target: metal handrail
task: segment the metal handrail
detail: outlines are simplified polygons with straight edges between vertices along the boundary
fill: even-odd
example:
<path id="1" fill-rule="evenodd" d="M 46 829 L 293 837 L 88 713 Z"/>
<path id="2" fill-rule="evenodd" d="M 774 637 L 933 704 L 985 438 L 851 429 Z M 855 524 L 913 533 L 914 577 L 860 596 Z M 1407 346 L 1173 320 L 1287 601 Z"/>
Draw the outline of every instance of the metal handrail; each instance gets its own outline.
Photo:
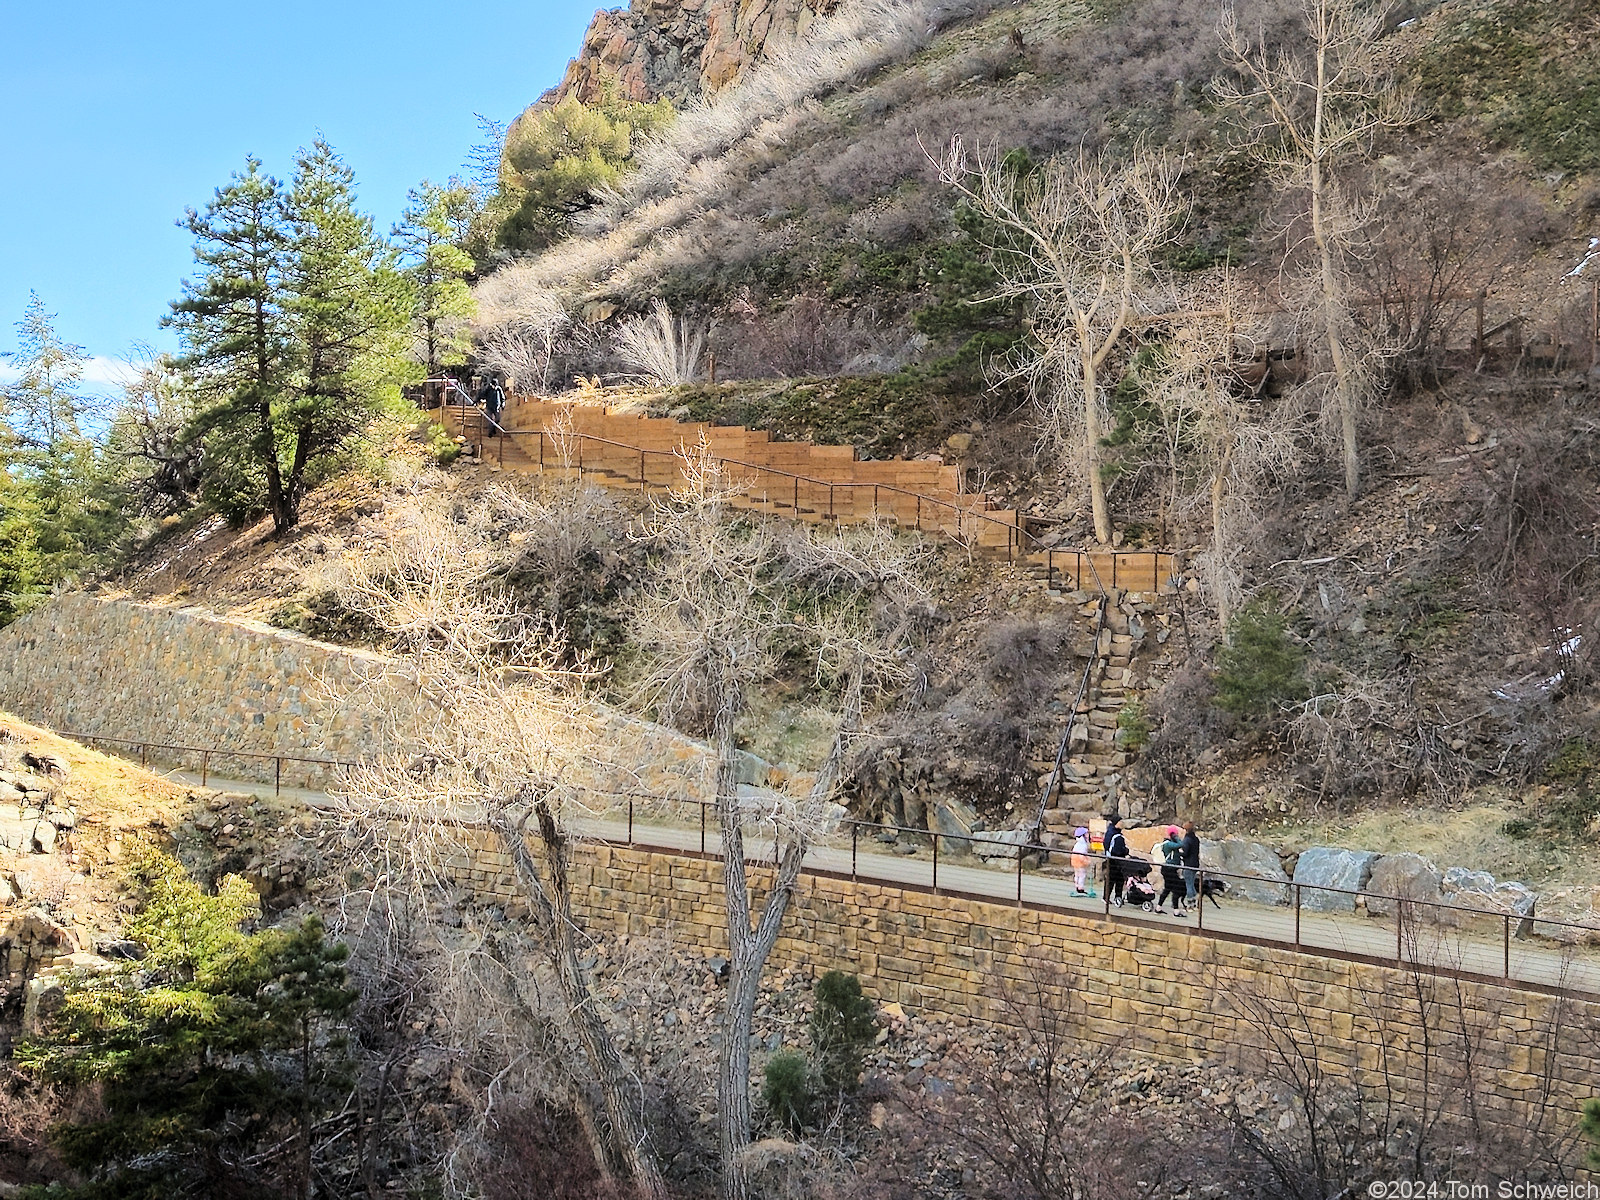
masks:
<path id="1" fill-rule="evenodd" d="M 1045 783 L 1032 828 L 1030 842 L 1041 843 L 1045 812 L 1052 794 L 1059 785 L 1064 761 L 1070 745 L 1070 740 L 1079 715 L 1078 710 L 1086 695 L 1091 674 L 1099 657 L 1099 640 L 1105 621 L 1106 599 L 1103 595 L 1097 604 L 1093 643 L 1071 708 L 1066 728 L 1058 745 L 1052 770 Z"/>
<path id="2" fill-rule="evenodd" d="M 1199 935 L 1263 945 L 1275 945 L 1324 956 L 1420 968 L 1436 974 L 1494 980 L 1571 994 L 1589 995 L 1564 986 L 1546 984 L 1511 973 L 1511 942 L 1544 927 L 1600 936 L 1600 925 L 1564 921 L 1469 905 L 1267 878 L 1196 866 L 1196 884 L 1200 897 L 1196 925 L 1181 927 Z M 999 896 L 941 887 L 939 880 L 940 841 L 992 846 L 1005 845 L 1016 848 L 1015 903 L 1020 907 L 1080 916 L 1095 914 L 1112 923 L 1133 919 L 1111 909 L 1109 890 L 1093 910 L 1025 897 L 1023 862 L 1027 846 L 1001 842 L 998 831 L 959 834 L 852 819 L 839 823 L 850 828 L 850 874 L 805 866 L 807 874 L 854 879 L 863 878 L 909 890 L 998 902 Z M 1394 955 L 1366 955 L 1305 941 L 1301 928 L 1302 896 L 1309 891 L 1395 904 L 1396 937 Z M 1502 924 L 1502 971 L 1498 977 L 1460 970 L 1405 956 L 1406 929 L 1415 929 L 1417 910 L 1444 910 L 1463 920 L 1482 918 Z M 627 798 L 627 840 L 594 838 L 597 843 L 640 847 L 654 852 L 706 858 L 721 857 L 710 849 L 708 815 L 715 802 L 694 798 L 671 799 L 618 792 L 614 799 Z M 1294 914 L 1293 940 L 1204 928 L 1204 882 L 1217 879 L 1264 884 L 1284 889 Z M 858 846 L 862 830 L 930 839 L 933 852 L 931 887 L 860 870 Z M 85 742 L 99 742 L 140 748 L 141 764 L 148 762 L 150 750 L 171 750 L 211 757 L 275 761 L 280 792 L 282 763 L 294 761 L 351 770 L 362 765 L 355 761 L 219 747 L 201 747 L 55 730 L 58 735 Z M 642 800 L 647 811 L 684 803 L 699 809 L 699 851 L 687 850 L 638 839 L 635 824 L 636 806 Z M 1085 856 L 1098 863 L 1131 864 L 1139 877 L 1168 865 L 1138 856 L 1114 859 L 1102 852 Z M 462 818 L 462 827 L 482 825 L 482 819 Z M 758 853 L 750 856 L 752 862 L 765 861 Z"/>
<path id="3" fill-rule="evenodd" d="M 1083 568 L 1087 565 L 1101 594 L 1110 592 L 1094 561 L 1093 552 L 1081 549 L 1061 550 L 1046 546 L 1018 522 L 1007 522 L 981 510 L 891 484 L 821 479 L 719 455 L 715 458 L 720 464 L 766 473 L 795 483 L 796 495 L 792 507 L 799 512 L 798 489 L 800 485 L 830 489 L 828 516 L 833 516 L 832 491 L 842 488 L 873 488 L 874 509 L 878 509 L 877 496 L 881 491 L 914 499 L 920 507 L 917 528 L 921 529 L 920 506 L 923 502 L 956 513 L 956 541 L 961 542 L 961 516 L 989 522 L 1007 530 L 1008 561 L 1014 561 L 1019 554 L 1042 553 L 1046 556 L 1046 583 L 1054 585 L 1055 555 L 1072 555 L 1076 560 L 1075 581 L 1082 586 Z M 639 480 L 641 489 L 648 484 L 642 465 L 643 458 L 676 458 L 678 453 L 632 445 L 596 434 L 575 430 L 566 435 L 578 439 L 580 447 L 586 441 L 623 450 L 642 459 Z M 540 463 L 543 467 L 544 438 L 551 436 L 547 430 L 509 430 L 501 423 L 496 433 L 503 448 L 503 439 L 534 436 L 540 438 Z M 1161 589 L 1161 559 L 1175 560 L 1175 553 L 1167 551 L 1147 551 L 1153 561 L 1157 590 Z M 1110 587 L 1116 587 L 1116 563 L 1121 552 L 1110 548 L 1113 576 Z M 576 469 L 581 479 L 585 469 L 580 454 Z M 476 443 L 481 458 L 483 443 Z"/>

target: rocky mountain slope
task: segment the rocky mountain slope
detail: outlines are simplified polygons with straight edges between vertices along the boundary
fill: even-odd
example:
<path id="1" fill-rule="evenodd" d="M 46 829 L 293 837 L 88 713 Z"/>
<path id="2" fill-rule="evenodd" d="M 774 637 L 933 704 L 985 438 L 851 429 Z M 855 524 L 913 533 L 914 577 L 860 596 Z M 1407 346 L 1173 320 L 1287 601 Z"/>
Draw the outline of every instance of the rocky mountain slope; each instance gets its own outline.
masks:
<path id="1" fill-rule="evenodd" d="M 543 97 L 551 102 L 572 96 L 589 103 L 599 97 L 609 81 L 624 99 L 649 102 L 663 97 L 680 103 L 701 98 L 737 81 L 760 57 L 769 39 L 782 39 L 804 34 L 814 19 L 832 9 L 833 3 L 807 3 L 801 0 L 688 0 L 684 3 L 631 0 L 629 7 L 597 11 L 585 35 L 581 50 L 570 62 L 561 84 Z"/>

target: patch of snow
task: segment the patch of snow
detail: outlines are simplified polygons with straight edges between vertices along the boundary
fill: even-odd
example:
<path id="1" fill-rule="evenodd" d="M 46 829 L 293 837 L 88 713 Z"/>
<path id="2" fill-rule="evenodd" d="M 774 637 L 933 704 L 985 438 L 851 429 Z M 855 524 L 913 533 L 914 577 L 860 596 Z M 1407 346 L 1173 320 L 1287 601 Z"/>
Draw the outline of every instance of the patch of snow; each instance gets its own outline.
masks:
<path id="1" fill-rule="evenodd" d="M 1586 268 L 1600 258 L 1600 237 L 1591 237 L 1588 244 L 1588 251 L 1573 269 L 1562 278 L 1574 278 L 1580 276 Z"/>

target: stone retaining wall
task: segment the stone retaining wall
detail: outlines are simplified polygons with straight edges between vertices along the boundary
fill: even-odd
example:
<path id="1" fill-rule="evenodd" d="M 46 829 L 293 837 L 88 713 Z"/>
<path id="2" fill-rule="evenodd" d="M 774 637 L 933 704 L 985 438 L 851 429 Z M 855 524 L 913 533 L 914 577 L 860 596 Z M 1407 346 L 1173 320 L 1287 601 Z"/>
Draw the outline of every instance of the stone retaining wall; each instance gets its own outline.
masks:
<path id="1" fill-rule="evenodd" d="M 0 707 L 36 724 L 74 734 L 201 748 L 223 747 L 257 754 L 355 761 L 403 749 L 417 700 L 393 662 L 380 654 L 323 643 L 263 624 L 221 617 L 197 608 L 179 608 L 73 593 L 61 595 L 0 632 Z M 633 794 L 682 801 L 698 797 L 708 776 L 708 747 L 671 729 L 597 704 L 593 716 L 604 729 L 609 761 L 591 763 L 579 786 L 601 795 Z M 741 779 L 751 786 L 805 790 L 814 776 L 745 756 Z M 220 777 L 274 782 L 278 768 L 271 758 L 237 758 L 213 751 L 205 764 Z M 285 760 L 281 783 L 320 789 L 332 781 L 333 767 Z M 156 750 L 154 761 L 199 770 L 199 755 Z"/>
<path id="2" fill-rule="evenodd" d="M 380 656 L 326 645 L 265 625 L 217 617 L 207 612 L 69 593 L 59 596 L 0 632 L 0 705 L 27 720 L 61 730 L 113 738 L 204 747 L 221 746 L 271 754 L 353 759 L 388 748 L 381 706 L 362 692 L 382 677 L 385 662 Z M 272 780 L 274 763 L 212 759 L 210 769 L 229 776 Z M 323 768 L 285 765 L 284 782 L 315 786 L 327 780 Z"/>
<path id="3" fill-rule="evenodd" d="M 855 971 L 874 997 L 925 1011 L 1006 1025 L 1016 1019 L 1006 1000 L 1037 988 L 1040 967 L 1058 963 L 1072 983 L 1068 989 L 1046 979 L 1045 998 L 1075 1016 L 1073 1032 L 1097 1048 L 1137 1051 L 1178 1062 L 1223 1058 L 1250 1072 L 1261 1070 L 1262 1016 L 1314 1039 L 1325 1070 L 1395 1090 L 1398 1102 L 1420 1103 L 1424 1088 L 1437 1100 L 1440 1086 L 1462 1087 L 1461 1064 L 1469 1060 L 1488 1120 L 1522 1136 L 1541 1121 L 1549 1133 L 1571 1133 L 1582 1101 L 1597 1094 L 1592 1054 L 1600 1026 L 1600 1004 L 1485 982 L 1451 979 L 1202 936 L 1136 921 L 1120 924 L 845 880 L 805 876 L 771 967 Z M 622 847 L 592 846 L 574 863 L 574 892 L 581 914 L 596 932 L 668 935 L 706 954 L 727 953 L 719 862 Z M 517 907 L 508 859 L 486 837 L 458 860 L 481 899 Z"/>

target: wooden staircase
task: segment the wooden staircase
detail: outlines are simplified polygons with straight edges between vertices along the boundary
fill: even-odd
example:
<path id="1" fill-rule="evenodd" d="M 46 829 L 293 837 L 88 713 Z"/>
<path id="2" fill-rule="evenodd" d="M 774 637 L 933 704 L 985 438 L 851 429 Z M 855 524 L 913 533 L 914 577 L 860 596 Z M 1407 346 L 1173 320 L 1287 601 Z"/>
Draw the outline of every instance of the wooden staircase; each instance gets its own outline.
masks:
<path id="1" fill-rule="evenodd" d="M 855 524 L 873 521 L 942 535 L 977 552 L 1008 559 L 1051 588 L 1060 590 L 1157 592 L 1168 588 L 1181 560 L 1171 553 L 1147 551 L 1045 549 L 1021 527 L 1017 510 L 994 507 L 984 495 L 965 492 L 962 468 L 935 462 L 902 460 L 860 461 L 854 447 L 771 440 L 767 431 L 656 418 L 595 405 L 517 396 L 510 401 L 496 432 L 478 407 L 444 406 L 436 417 L 448 432 L 465 440 L 486 463 L 521 472 L 564 472 L 609 487 L 659 494 L 683 483 L 681 450 L 703 438 L 741 491 L 733 503 L 738 507 L 802 521 Z"/>
<path id="2" fill-rule="evenodd" d="M 823 446 L 808 442 L 773 442 L 767 432 L 742 427 L 680 422 L 583 404 L 520 397 L 509 404 L 496 435 L 479 409 L 448 406 L 438 411 L 447 430 L 474 445 L 485 461 L 512 470 L 565 470 L 605 486 L 650 492 L 666 491 L 682 483 L 682 448 L 696 445 L 702 436 L 741 493 L 734 503 L 739 507 L 811 522 L 861 523 L 873 520 L 945 535 L 972 548 L 1020 559 L 1027 547 L 1014 510 L 995 507 L 983 495 L 964 492 L 962 469 L 940 463 L 902 460 L 860 461 L 852 446 Z"/>

